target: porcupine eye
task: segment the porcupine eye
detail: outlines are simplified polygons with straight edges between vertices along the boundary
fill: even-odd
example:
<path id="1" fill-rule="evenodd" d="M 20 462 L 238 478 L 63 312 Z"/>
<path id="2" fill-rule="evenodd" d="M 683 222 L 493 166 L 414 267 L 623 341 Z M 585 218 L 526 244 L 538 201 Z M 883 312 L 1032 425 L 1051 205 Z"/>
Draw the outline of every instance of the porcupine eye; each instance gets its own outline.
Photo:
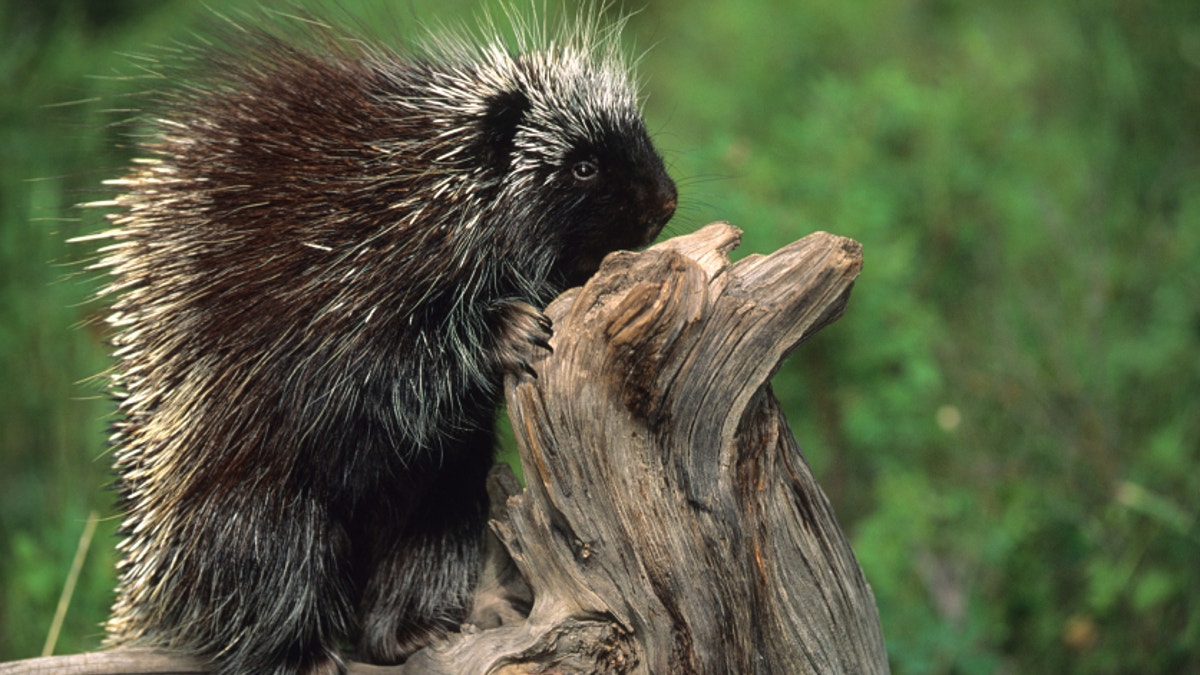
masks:
<path id="1" fill-rule="evenodd" d="M 572 167 L 572 175 L 574 179 L 582 183 L 590 182 L 595 180 L 599 173 L 599 168 L 595 159 L 587 159 L 575 163 Z"/>

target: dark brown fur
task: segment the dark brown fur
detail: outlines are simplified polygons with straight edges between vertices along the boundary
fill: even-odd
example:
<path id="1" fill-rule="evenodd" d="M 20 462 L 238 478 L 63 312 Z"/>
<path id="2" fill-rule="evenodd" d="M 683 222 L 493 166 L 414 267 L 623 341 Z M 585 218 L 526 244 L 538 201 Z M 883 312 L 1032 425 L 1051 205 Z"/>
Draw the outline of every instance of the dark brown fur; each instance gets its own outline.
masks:
<path id="1" fill-rule="evenodd" d="M 500 64 L 483 63 L 488 50 L 453 41 L 407 55 L 343 40 L 321 27 L 295 41 L 252 30 L 209 54 L 197 78 L 161 98 L 153 139 L 141 144 L 150 157 L 123 180 L 112 244 L 101 264 L 113 272 L 114 390 L 122 413 L 114 438 L 125 517 L 119 594 L 108 627 L 111 643 L 164 646 L 201 654 L 223 672 L 337 672 L 342 645 L 355 644 L 361 659 L 393 664 L 465 620 L 477 574 L 486 512 L 484 478 L 494 458 L 493 420 L 504 372 L 531 372 L 526 354 L 547 343 L 548 323 L 534 307 L 591 273 L 606 252 L 650 242 L 674 211 L 677 193 L 646 133 L 613 36 L 590 23 L 564 32 L 558 47 Z"/>

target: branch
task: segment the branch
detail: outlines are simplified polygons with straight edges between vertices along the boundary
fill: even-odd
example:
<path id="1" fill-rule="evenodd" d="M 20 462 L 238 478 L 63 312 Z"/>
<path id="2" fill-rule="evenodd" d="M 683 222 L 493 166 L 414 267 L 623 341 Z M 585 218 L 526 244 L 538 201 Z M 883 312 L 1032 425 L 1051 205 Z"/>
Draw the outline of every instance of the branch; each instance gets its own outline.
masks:
<path id="1" fill-rule="evenodd" d="M 430 673 L 497 672 L 506 664 L 522 673 L 555 666 L 567 672 L 638 673 L 887 673 L 887 661 L 874 600 L 828 502 L 803 459 L 767 382 L 789 352 L 842 313 L 861 264 L 861 248 L 853 240 L 817 233 L 767 256 L 752 256 L 730 265 L 724 254 L 737 244 L 739 231 L 720 223 L 638 253 L 614 253 L 587 286 L 565 293 L 546 310 L 555 325 L 554 354 L 535 364 L 537 380 L 507 383 L 508 404 L 527 480 L 526 492 L 512 497 L 494 528 L 529 587 L 534 605 L 525 621 L 459 639 L 450 649 L 421 651 L 416 658 Z"/>

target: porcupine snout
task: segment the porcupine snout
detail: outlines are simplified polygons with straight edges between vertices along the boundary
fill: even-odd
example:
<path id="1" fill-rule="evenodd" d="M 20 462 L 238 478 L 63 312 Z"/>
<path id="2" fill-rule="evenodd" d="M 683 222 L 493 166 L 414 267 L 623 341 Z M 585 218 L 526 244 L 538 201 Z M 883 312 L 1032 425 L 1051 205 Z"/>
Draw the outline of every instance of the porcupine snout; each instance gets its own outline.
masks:
<path id="1" fill-rule="evenodd" d="M 638 213 L 642 215 L 640 225 L 645 235 L 642 245 L 646 245 L 654 241 L 665 225 L 672 217 L 676 209 L 678 196 L 676 185 L 665 171 L 660 171 L 655 177 L 637 188 Z"/>
<path id="2" fill-rule="evenodd" d="M 677 206 L 678 193 L 674 182 L 664 172 L 656 187 L 656 195 L 657 213 L 652 216 L 654 228 L 654 234 L 650 237 L 651 241 L 656 237 L 666 223 L 672 218 Z"/>

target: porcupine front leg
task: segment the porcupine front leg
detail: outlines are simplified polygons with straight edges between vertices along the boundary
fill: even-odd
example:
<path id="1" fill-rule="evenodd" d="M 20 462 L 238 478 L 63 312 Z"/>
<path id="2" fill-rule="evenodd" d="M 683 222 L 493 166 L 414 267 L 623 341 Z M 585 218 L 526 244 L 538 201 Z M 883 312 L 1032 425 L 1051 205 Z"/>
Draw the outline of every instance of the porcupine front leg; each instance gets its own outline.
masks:
<path id="1" fill-rule="evenodd" d="M 472 596 L 482 564 L 483 537 L 487 514 L 485 479 L 492 463 L 494 433 L 490 428 L 472 433 L 455 448 L 446 448 L 443 463 L 435 470 L 412 476 L 414 490 L 419 492 L 410 510 L 395 504 L 387 510 L 408 510 L 407 517 L 382 516 L 372 528 L 377 550 L 363 590 L 361 634 L 358 649 L 368 663 L 397 664 L 419 649 L 461 626 L 470 610 Z M 402 489 L 396 499 L 413 499 Z"/>
<path id="2" fill-rule="evenodd" d="M 393 497 L 398 501 L 412 500 L 410 507 L 394 503 L 389 510 L 408 514 L 397 518 L 384 515 L 384 525 L 402 524 L 395 531 L 372 526 L 375 541 L 384 548 L 384 554 L 377 557 L 363 592 L 363 619 L 359 650 L 370 663 L 399 663 L 414 652 L 451 631 L 458 630 L 468 617 L 482 564 L 487 513 L 486 477 L 493 463 L 495 445 L 494 406 L 487 406 L 478 428 L 441 453 L 442 463 L 421 478 L 413 477 L 415 490 L 399 490 Z M 522 377 L 536 376 L 532 366 L 536 350 L 549 350 L 550 322 L 539 310 L 524 302 L 506 302 L 497 307 L 491 366 L 499 376 L 511 371 Z"/>

